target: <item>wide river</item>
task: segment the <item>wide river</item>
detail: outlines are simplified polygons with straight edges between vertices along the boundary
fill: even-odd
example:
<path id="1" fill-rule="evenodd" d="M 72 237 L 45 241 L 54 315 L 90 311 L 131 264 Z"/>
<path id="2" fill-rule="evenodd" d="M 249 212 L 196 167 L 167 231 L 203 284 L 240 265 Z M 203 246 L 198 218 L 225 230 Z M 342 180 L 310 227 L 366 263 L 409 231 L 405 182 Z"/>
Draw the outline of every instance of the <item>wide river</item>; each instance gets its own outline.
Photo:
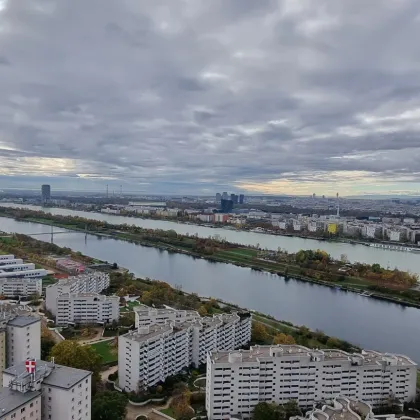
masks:
<path id="1" fill-rule="evenodd" d="M 67 231 L 68 233 L 54 235 L 54 242 L 93 257 L 111 262 L 116 262 L 137 275 L 163 280 L 173 285 L 181 285 L 184 290 L 197 293 L 203 296 L 211 296 L 235 303 L 243 307 L 273 315 L 277 318 L 324 331 L 328 334 L 342 338 L 366 348 L 407 354 L 420 363 L 420 310 L 399 305 L 375 300 L 355 294 L 295 280 L 286 280 L 282 277 L 222 263 L 214 263 L 180 254 L 173 254 L 153 248 L 145 247 L 119 240 L 88 235 L 86 241 L 83 233 Z M 41 240 L 50 241 L 50 227 L 39 223 L 18 222 L 12 219 L 0 217 L 0 231 L 31 234 L 44 233 L 33 237 Z M 395 260 L 405 254 L 395 253 Z M 96 215 L 88 213 L 91 217 Z"/>
<path id="2" fill-rule="evenodd" d="M 205 238 L 216 235 L 230 242 L 254 246 L 258 243 L 261 248 L 275 250 L 281 248 L 291 252 L 296 252 L 302 249 L 322 249 L 329 253 L 333 258 L 339 259 L 344 253 L 351 262 L 378 263 L 385 267 L 397 268 L 407 271 L 420 274 L 420 253 L 400 252 L 368 247 L 364 245 L 334 242 L 321 241 L 313 239 L 306 239 L 295 237 L 291 237 L 217 228 L 160 220 L 146 219 L 93 212 L 78 211 L 56 208 L 45 208 L 38 206 L 7 203 L 0 203 L 0 207 L 11 207 L 42 211 L 57 215 L 77 216 L 104 221 L 114 224 L 129 224 L 151 229 L 174 230 L 178 233 L 194 235 Z"/>

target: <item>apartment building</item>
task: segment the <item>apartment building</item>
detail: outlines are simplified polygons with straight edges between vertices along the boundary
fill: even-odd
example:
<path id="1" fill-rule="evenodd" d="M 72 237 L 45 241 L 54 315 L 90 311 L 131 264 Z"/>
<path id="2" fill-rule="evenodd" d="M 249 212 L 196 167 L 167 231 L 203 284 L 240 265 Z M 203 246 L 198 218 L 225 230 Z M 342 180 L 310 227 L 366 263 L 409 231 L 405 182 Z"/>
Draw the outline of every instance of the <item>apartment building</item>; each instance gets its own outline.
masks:
<path id="1" fill-rule="evenodd" d="M 330 402 L 324 405 L 320 408 L 316 408 L 306 413 L 306 417 L 299 416 L 291 417 L 290 420 L 334 420 L 338 419 L 349 420 L 393 420 L 396 418 L 395 414 L 382 414 L 377 416 L 373 413 L 372 406 L 369 404 L 352 398 L 342 397 L 336 397 Z M 413 420 L 415 419 L 407 416 L 400 416 L 399 420 Z"/>
<path id="2" fill-rule="evenodd" d="M 33 270 L 35 269 L 35 265 L 34 263 L 6 264 L 1 264 L 1 260 L 0 262 L 0 271 L 5 272 L 11 272 L 22 271 Z"/>
<path id="3" fill-rule="evenodd" d="M 59 280 L 59 282 L 46 288 L 46 307 L 52 314 L 56 315 L 57 309 L 57 298 L 63 294 L 86 293 L 99 293 L 109 287 L 110 281 L 109 275 L 98 271 L 90 271 L 83 274 L 65 279 Z"/>
<path id="4" fill-rule="evenodd" d="M 197 311 L 189 310 L 178 310 L 171 308 L 167 307 L 162 309 L 155 308 L 144 305 L 139 305 L 134 307 L 135 317 L 135 324 L 136 328 L 137 328 L 154 324 L 163 325 L 170 321 L 184 322 L 189 320 L 193 320 L 201 318 Z"/>
<path id="5" fill-rule="evenodd" d="M 9 418 L 25 420 L 39 419 L 46 420 L 91 420 L 91 372 L 59 365 L 39 360 L 30 359 L 4 370 L 3 379 L 3 385 L 9 394 L 23 401 L 27 398 L 29 402 L 29 410 L 25 404 L 25 410 L 21 411 L 20 405 L 17 409 L 17 416 Z M 38 398 L 42 401 L 32 399 L 32 397 Z M 19 413 L 25 415 L 18 418 Z M 6 403 L 8 398 L 6 394 Z"/>
<path id="6" fill-rule="evenodd" d="M 28 270 L 24 270 L 17 272 L 12 271 L 12 272 L 4 270 L 0 271 L 0 279 L 19 278 L 25 279 L 34 278 L 41 278 L 47 275 L 48 275 L 48 271 L 44 269 L 32 269 Z"/>
<path id="7" fill-rule="evenodd" d="M 0 278 L 0 295 L 7 297 L 24 296 L 28 296 L 32 295 L 36 293 L 41 294 L 42 292 L 42 278 L 18 278 Z M 12 274 L 17 274 L 15 273 L 9 273 Z"/>
<path id="8" fill-rule="evenodd" d="M 0 255 L 0 261 L 3 261 L 12 260 L 16 257 L 15 256 L 11 254 L 6 254 L 8 255 Z"/>
<path id="9" fill-rule="evenodd" d="M 5 321 L 6 337 L 6 366 L 12 366 L 25 360 L 29 357 L 41 358 L 41 319 L 35 316 L 15 315 L 11 314 L 9 319 Z"/>
<path id="10" fill-rule="evenodd" d="M 17 264 L 23 264 L 23 259 L 9 258 L 10 259 L 5 259 L 1 260 L 0 258 L 0 265 L 5 266 Z M 12 256 L 13 258 L 13 255 Z"/>
<path id="11" fill-rule="evenodd" d="M 31 391 L 23 393 L 17 390 L 3 387 L 4 388 L 0 388 L 0 420 L 41 420 L 41 391 Z"/>
<path id="12" fill-rule="evenodd" d="M 139 382 L 145 386 L 152 386 L 164 380 L 168 376 L 178 373 L 184 368 L 193 365 L 198 366 L 206 362 L 207 352 L 215 350 L 233 350 L 249 343 L 251 336 L 251 317 L 249 313 L 222 314 L 211 317 L 200 317 L 195 311 L 157 310 L 153 308 L 143 307 L 136 312 L 136 322 L 137 330 L 119 337 L 118 351 L 119 373 L 119 386 L 128 391 L 137 391 Z"/>
<path id="13" fill-rule="evenodd" d="M 275 346 L 256 346 L 246 351 L 222 352 L 218 351 L 210 352 L 207 357 L 206 409 L 210 420 L 221 420 L 231 415 L 241 415 L 245 419 L 249 419 L 256 404 L 261 401 L 280 403 L 284 403 L 291 399 L 295 399 L 301 407 L 312 407 L 315 402 L 336 397 L 342 395 L 364 401 L 375 406 L 388 400 L 391 393 L 402 402 L 412 401 L 416 393 L 416 363 L 406 356 L 380 353 L 372 351 L 363 351 L 359 354 L 352 354 L 337 350 L 314 350 L 298 345 L 279 345 Z"/>
<path id="14" fill-rule="evenodd" d="M 115 320 L 119 320 L 119 297 L 115 296 L 106 296 L 95 293 L 64 293 L 56 298 L 57 306 L 55 314 L 56 318 L 56 324 L 61 326 L 71 324 L 99 324 L 110 323 Z"/>

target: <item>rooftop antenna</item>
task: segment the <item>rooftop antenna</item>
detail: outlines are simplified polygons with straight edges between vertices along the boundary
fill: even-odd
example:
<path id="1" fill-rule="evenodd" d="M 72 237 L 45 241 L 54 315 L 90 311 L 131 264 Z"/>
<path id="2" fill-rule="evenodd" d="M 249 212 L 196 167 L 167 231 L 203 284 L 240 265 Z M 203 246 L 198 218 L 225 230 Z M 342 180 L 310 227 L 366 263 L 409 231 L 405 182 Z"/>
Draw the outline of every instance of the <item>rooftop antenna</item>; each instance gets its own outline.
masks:
<path id="1" fill-rule="evenodd" d="M 106 186 L 106 196 L 108 199 L 109 194 L 108 187 L 108 183 Z"/>

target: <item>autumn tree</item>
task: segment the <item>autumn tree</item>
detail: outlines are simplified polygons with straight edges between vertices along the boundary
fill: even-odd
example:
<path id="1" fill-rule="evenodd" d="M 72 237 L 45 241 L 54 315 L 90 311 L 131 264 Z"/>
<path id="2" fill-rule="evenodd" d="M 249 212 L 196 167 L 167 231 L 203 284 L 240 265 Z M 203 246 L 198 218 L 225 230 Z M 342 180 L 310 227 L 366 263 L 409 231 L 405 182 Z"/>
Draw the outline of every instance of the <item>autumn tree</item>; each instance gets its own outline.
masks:
<path id="1" fill-rule="evenodd" d="M 198 308 L 198 312 L 200 316 L 206 316 L 208 313 L 206 307 L 203 305 L 202 305 Z"/>
<path id="2" fill-rule="evenodd" d="M 280 333 L 275 336 L 273 340 L 273 344 L 283 344 L 290 345 L 295 344 L 295 340 L 294 339 L 291 335 L 287 335 L 283 333 Z"/>
<path id="3" fill-rule="evenodd" d="M 194 415 L 194 413 L 190 406 L 190 396 L 189 392 L 184 392 L 184 393 L 173 398 L 171 405 L 171 407 L 177 419 L 187 420 L 192 418 Z"/>
<path id="4" fill-rule="evenodd" d="M 55 341 L 50 330 L 45 326 L 43 325 L 41 328 L 41 358 L 42 360 L 46 360 L 55 344 Z"/>
<path id="5" fill-rule="evenodd" d="M 86 370 L 92 372 L 92 386 L 93 390 L 96 390 L 96 385 L 100 380 L 100 372 L 102 365 L 102 358 L 91 346 L 82 346 L 74 340 L 64 340 L 53 347 L 49 356 L 54 357 L 55 363 L 74 368 Z"/>
<path id="6" fill-rule="evenodd" d="M 263 342 L 267 340 L 268 338 L 268 333 L 266 328 L 263 324 L 258 322 L 254 322 L 252 326 L 252 333 L 251 337 L 252 341 Z"/>

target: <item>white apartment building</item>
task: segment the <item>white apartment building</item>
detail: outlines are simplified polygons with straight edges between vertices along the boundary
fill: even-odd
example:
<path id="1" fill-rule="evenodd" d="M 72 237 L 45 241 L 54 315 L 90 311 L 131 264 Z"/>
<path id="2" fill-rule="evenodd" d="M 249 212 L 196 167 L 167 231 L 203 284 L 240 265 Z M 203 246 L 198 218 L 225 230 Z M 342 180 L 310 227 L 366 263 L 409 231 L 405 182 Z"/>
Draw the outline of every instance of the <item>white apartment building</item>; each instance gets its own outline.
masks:
<path id="1" fill-rule="evenodd" d="M 184 322 L 189 320 L 193 320 L 201 318 L 197 311 L 189 310 L 177 310 L 169 307 L 162 309 L 154 308 L 149 306 L 143 305 L 139 305 L 134 307 L 135 317 L 135 324 L 136 328 L 137 328 L 154 324 L 163 325 L 170 321 Z"/>
<path id="2" fill-rule="evenodd" d="M 380 225 L 365 225 L 362 230 L 363 237 L 364 236 L 370 238 L 376 238 L 376 237 L 382 230 L 382 226 Z"/>
<path id="3" fill-rule="evenodd" d="M 5 278 L 41 278 L 47 275 L 48 275 L 48 270 L 42 269 L 34 269 L 30 270 L 25 270 L 17 272 L 13 272 L 5 271 L 4 270 L 0 271 L 0 279 Z"/>
<path id="4" fill-rule="evenodd" d="M 94 293 L 65 293 L 57 297 L 57 309 L 55 314 L 56 318 L 56 325 L 81 324 L 99 324 L 110 323 L 115 320 L 119 320 L 119 297 L 115 296 L 107 296 Z"/>
<path id="5" fill-rule="evenodd" d="M 28 420 L 26 419 L 35 420 L 41 420 L 41 391 L 31 391 L 23 393 L 17 390 L 3 387 L 4 388 L 0 388 L 0 420 Z"/>
<path id="6" fill-rule="evenodd" d="M 37 396 L 41 395 L 41 403 L 35 403 L 31 409 L 35 408 L 33 416 L 25 409 L 26 416 L 13 418 L 13 420 L 17 419 L 28 420 L 36 419 L 49 420 L 91 420 L 91 372 L 59 365 L 39 360 L 31 359 L 36 366 L 34 374 L 29 373 L 24 361 L 5 370 L 3 376 L 3 386 L 8 387 L 15 397 L 17 392 L 22 394 L 22 401 L 27 395 L 28 399 L 32 394 Z M 40 417 L 34 416 L 40 413 Z"/>
<path id="7" fill-rule="evenodd" d="M 37 317 L 20 315 L 17 316 L 9 315 L 11 317 L 6 322 L 6 366 L 12 366 L 25 360 L 30 357 L 41 358 L 41 319 Z"/>
<path id="8" fill-rule="evenodd" d="M 232 350 L 249 343 L 251 336 L 251 317 L 249 313 L 227 314 L 216 315 L 212 317 L 201 317 L 194 311 L 161 310 L 160 314 L 151 308 L 148 312 L 144 307 L 140 311 L 141 315 L 136 315 L 136 322 L 137 330 L 119 337 L 118 353 L 119 373 L 119 386 L 128 391 L 137 391 L 139 382 L 148 387 L 155 385 L 169 376 L 178 373 L 184 368 L 192 364 L 196 366 L 206 362 L 207 352 L 215 350 Z M 147 311 L 151 316 L 147 319 Z"/>
<path id="9" fill-rule="evenodd" d="M 42 292 L 42 278 L 17 278 L 0 278 L 0 294 L 7 297 L 22 296 L 28 296 L 32 295 L 36 293 L 41 294 Z M 16 274 L 15 272 L 10 274 Z"/>
<path id="10" fill-rule="evenodd" d="M 0 261 L 4 261 L 11 260 L 15 259 L 15 256 L 11 254 L 7 254 L 9 255 L 0 255 Z"/>
<path id="11" fill-rule="evenodd" d="M 104 273 L 97 271 L 92 271 L 76 276 L 69 277 L 66 279 L 59 280 L 56 284 L 48 286 L 46 289 L 46 301 L 45 299 L 46 308 L 54 315 L 56 315 L 57 309 L 57 299 L 61 294 L 78 293 L 99 293 L 109 287 L 110 281 L 109 274 Z"/>
<path id="12" fill-rule="evenodd" d="M 0 271 L 11 272 L 21 271 L 34 270 L 35 268 L 35 264 L 33 263 L 23 263 L 21 264 L 0 264 Z"/>
<path id="13" fill-rule="evenodd" d="M 0 265 L 5 266 L 19 264 L 23 264 L 23 259 L 19 259 L 12 258 L 8 259 L 5 259 L 1 260 L 0 258 Z"/>
<path id="14" fill-rule="evenodd" d="M 221 420 L 233 415 L 242 415 L 244 419 L 249 419 L 252 415 L 255 405 L 262 401 L 280 403 L 284 403 L 294 398 L 301 407 L 312 407 L 315 402 L 336 397 L 341 395 L 360 400 L 375 406 L 386 401 L 391 393 L 402 402 L 412 401 L 416 394 L 416 363 L 406 356 L 380 353 L 372 351 L 363 351 L 359 354 L 351 354 L 338 350 L 314 350 L 298 345 L 279 345 L 275 346 L 256 346 L 247 351 L 225 352 L 212 352 L 207 355 L 207 367 L 206 409 L 209 420 Z"/>
<path id="15" fill-rule="evenodd" d="M 191 329 L 181 323 L 173 323 L 166 325 L 155 325 L 140 327 L 138 330 L 119 337 L 118 350 L 118 361 L 119 385 L 122 389 L 137 392 L 140 384 L 146 387 L 154 385 L 161 381 L 164 381 L 166 377 L 179 373 L 182 369 L 190 365 L 190 341 Z"/>

